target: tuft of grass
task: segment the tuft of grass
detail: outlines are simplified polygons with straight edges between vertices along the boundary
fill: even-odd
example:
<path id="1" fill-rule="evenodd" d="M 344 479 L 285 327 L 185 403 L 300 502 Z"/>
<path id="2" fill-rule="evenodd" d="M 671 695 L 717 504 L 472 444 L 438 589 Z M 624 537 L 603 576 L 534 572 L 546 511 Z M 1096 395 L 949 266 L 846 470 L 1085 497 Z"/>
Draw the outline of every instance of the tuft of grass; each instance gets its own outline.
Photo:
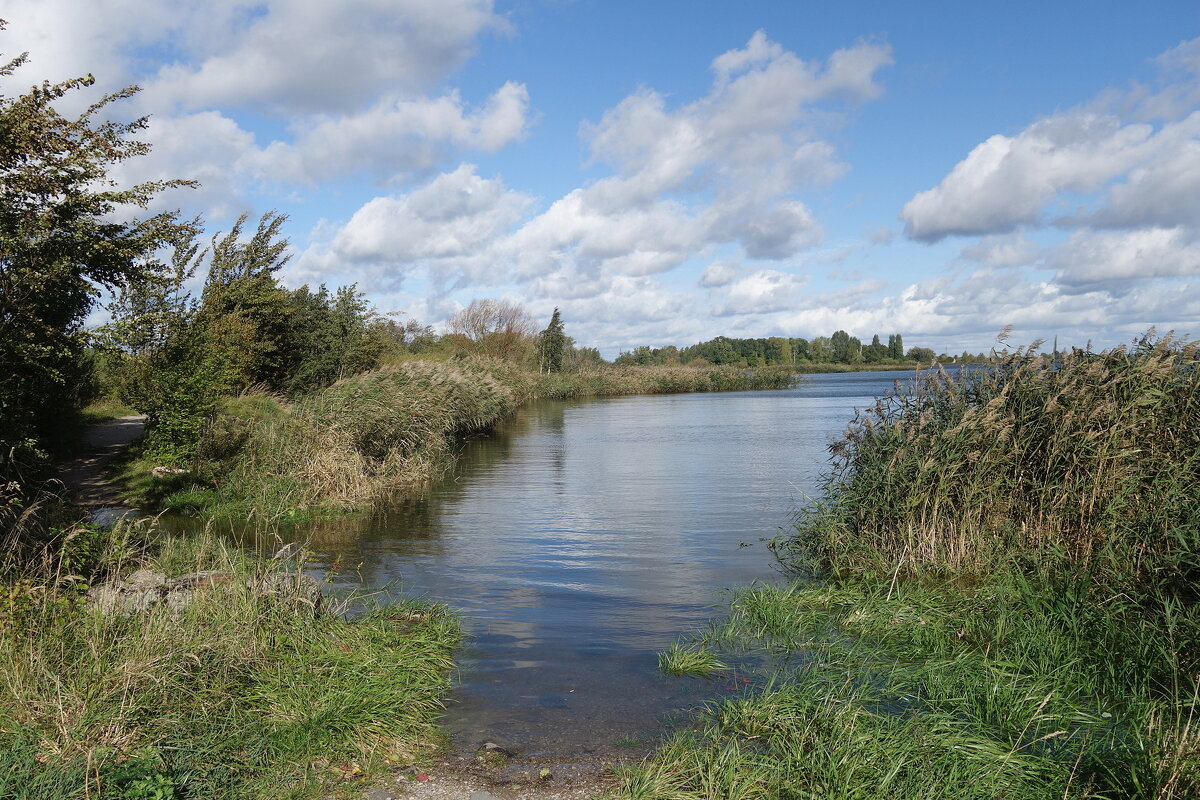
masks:
<path id="1" fill-rule="evenodd" d="M 446 609 L 405 600 L 371 609 L 352 622 L 333 614 L 314 615 L 312 606 L 256 590 L 267 574 L 289 567 L 226 547 L 216 538 L 159 541 L 154 558 L 129 552 L 91 575 L 121 574 L 141 565 L 175 574 L 213 568 L 233 574 L 229 582 L 204 592 L 190 607 L 176 613 L 163 608 L 132 615 L 102 615 L 82 600 L 83 575 L 45 574 L 24 579 L 40 588 L 20 602 L 24 614 L 3 616 L 0 627 L 0 796 L 16 798 L 232 798 L 321 797 L 355 776 L 420 759 L 440 738 L 437 725 L 459 628 Z M 91 537 L 121 537 L 104 531 Z"/>
<path id="2" fill-rule="evenodd" d="M 658 669 L 666 674 L 675 676 L 690 675 L 710 677 L 727 668 L 714 652 L 701 646 L 673 643 L 669 649 L 658 654 Z"/>

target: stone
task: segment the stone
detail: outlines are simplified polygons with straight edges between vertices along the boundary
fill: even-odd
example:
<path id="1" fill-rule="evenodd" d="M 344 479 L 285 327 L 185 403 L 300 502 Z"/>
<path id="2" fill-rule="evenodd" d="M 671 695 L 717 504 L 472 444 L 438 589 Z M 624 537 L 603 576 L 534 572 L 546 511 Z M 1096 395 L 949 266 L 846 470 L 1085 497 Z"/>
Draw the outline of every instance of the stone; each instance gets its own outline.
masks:
<path id="1" fill-rule="evenodd" d="M 115 581 L 91 588 L 88 592 L 88 600 L 96 608 L 105 613 L 136 613 L 162 606 L 176 613 L 192 604 L 200 593 L 231 584 L 235 580 L 231 573 L 216 571 L 198 572 L 169 579 L 165 574 L 146 569 L 139 569 L 122 581 Z M 321 609 L 323 596 L 318 583 L 309 576 L 293 573 L 272 573 L 246 586 L 261 596 L 271 597 L 284 606 L 316 615 Z"/>

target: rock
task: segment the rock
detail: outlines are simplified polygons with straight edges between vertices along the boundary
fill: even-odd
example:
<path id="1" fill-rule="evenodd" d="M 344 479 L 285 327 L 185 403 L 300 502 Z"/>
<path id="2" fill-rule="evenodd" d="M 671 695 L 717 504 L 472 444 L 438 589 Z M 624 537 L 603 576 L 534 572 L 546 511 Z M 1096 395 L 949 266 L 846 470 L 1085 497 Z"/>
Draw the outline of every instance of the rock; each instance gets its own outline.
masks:
<path id="1" fill-rule="evenodd" d="M 88 590 L 89 603 L 104 613 L 136 613 L 163 606 L 174 612 L 187 608 L 200 593 L 233 583 L 234 577 L 231 573 L 218 571 L 199 572 L 169 579 L 165 574 L 146 569 L 139 569 L 122 581 L 103 584 Z M 259 580 L 247 584 L 247 588 L 261 596 L 269 597 L 294 610 L 302 610 L 316 615 L 321 607 L 323 597 L 318 583 L 308 576 L 291 573 L 271 573 Z"/>
<path id="2" fill-rule="evenodd" d="M 365 796 L 365 800 L 396 800 L 397 796 L 393 792 L 386 788 L 375 788 L 367 792 Z"/>
<path id="3" fill-rule="evenodd" d="M 475 790 L 469 795 L 469 800 L 501 800 L 497 796 L 489 792 L 482 790 Z"/>
<path id="4" fill-rule="evenodd" d="M 151 471 L 153 476 L 160 477 L 185 474 L 189 471 L 182 468 L 175 468 L 164 466 L 154 466 Z"/>

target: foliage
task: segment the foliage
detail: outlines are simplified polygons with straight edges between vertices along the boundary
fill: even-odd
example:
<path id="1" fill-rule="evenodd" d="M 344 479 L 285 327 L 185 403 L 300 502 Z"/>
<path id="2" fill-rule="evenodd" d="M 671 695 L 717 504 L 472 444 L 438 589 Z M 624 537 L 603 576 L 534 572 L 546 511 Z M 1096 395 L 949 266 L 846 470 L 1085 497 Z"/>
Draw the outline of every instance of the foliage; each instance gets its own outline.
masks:
<path id="1" fill-rule="evenodd" d="M 735 366 L 758 367 L 810 362 L 855 364 L 868 363 L 905 363 L 902 350 L 897 350 L 895 342 L 902 341 L 898 334 L 890 335 L 889 346 L 884 347 L 875 335 L 871 346 L 864 348 L 859 340 L 843 331 L 838 331 L 831 337 L 818 337 L 812 341 L 802 338 L 773 337 L 740 339 L 722 336 L 681 349 L 671 346 L 659 348 L 641 346 L 617 356 L 616 363 L 641 366 L 704 363 Z"/>
<path id="2" fill-rule="evenodd" d="M 469 346 L 469 351 L 519 363 L 525 360 L 533 350 L 536 324 L 531 315 L 520 305 L 506 300 L 475 299 L 468 306 L 451 315 L 447 322 L 448 333 L 464 340 Z"/>
<path id="3" fill-rule="evenodd" d="M 126 124 L 103 120 L 111 104 L 136 92 L 135 86 L 100 98 L 74 120 L 55 110 L 55 101 L 93 84 L 91 75 L 53 84 L 46 82 L 20 95 L 0 97 L 0 482 L 18 480 L 41 464 L 44 443 L 52 443 L 63 422 L 88 399 L 79 390 L 89 385 L 82 323 L 101 288 L 117 289 L 134 285 L 155 273 L 158 265 L 143 258 L 185 227 L 171 212 L 123 222 L 114 221 L 112 211 L 143 207 L 163 189 L 189 184 L 183 181 L 157 181 L 121 188 L 107 177 L 114 164 L 146 153 L 150 146 L 132 137 L 147 126 L 145 117 Z M 10 79 L 27 58 L 23 54 L 0 66 L 0 77 Z"/>
<path id="4" fill-rule="evenodd" d="M 538 336 L 538 349 L 539 371 L 547 373 L 562 372 L 564 357 L 571 344 L 569 338 L 565 335 L 563 325 L 559 311 L 556 307 L 546 328 Z"/>

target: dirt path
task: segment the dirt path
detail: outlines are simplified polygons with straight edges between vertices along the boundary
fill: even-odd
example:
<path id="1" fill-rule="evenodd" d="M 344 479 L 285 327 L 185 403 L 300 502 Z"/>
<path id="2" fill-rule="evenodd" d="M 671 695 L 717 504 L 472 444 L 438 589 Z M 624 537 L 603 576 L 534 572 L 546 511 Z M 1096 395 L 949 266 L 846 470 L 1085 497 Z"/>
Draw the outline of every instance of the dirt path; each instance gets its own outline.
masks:
<path id="1" fill-rule="evenodd" d="M 129 416 L 111 420 L 89 428 L 84 437 L 81 448 L 81 455 L 62 464 L 58 476 L 66 488 L 68 497 L 79 505 L 93 507 L 120 505 L 119 488 L 104 476 L 103 471 L 105 465 L 123 449 L 142 435 L 145 425 L 145 416 Z"/>

